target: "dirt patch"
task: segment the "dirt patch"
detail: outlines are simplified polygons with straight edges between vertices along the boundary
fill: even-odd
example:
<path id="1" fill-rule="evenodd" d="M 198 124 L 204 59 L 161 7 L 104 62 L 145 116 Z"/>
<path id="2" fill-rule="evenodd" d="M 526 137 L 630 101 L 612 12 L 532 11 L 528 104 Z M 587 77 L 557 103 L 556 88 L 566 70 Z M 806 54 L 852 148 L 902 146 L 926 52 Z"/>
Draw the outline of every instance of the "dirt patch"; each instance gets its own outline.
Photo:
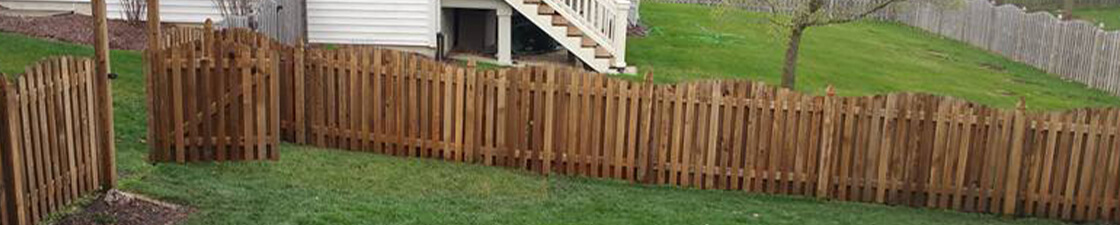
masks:
<path id="1" fill-rule="evenodd" d="M 38 37 L 89 45 L 93 43 L 93 20 L 90 16 L 74 14 L 65 14 L 56 16 L 36 17 L 0 16 L 0 31 L 13 32 Z M 140 50 L 145 48 L 146 43 L 145 27 L 142 23 L 134 24 L 119 20 L 108 20 L 110 48 L 115 49 Z"/>
<path id="2" fill-rule="evenodd" d="M 81 211 L 65 217 L 57 222 L 58 225 L 165 225 L 176 224 L 185 219 L 193 210 L 187 208 L 157 201 L 131 194 L 115 191 L 111 191 L 95 201 Z"/>
<path id="3" fill-rule="evenodd" d="M 1001 65 L 993 63 L 983 62 L 979 64 L 979 65 L 984 68 L 994 72 L 1000 72 L 998 73 L 1006 72 L 1007 68 Z"/>

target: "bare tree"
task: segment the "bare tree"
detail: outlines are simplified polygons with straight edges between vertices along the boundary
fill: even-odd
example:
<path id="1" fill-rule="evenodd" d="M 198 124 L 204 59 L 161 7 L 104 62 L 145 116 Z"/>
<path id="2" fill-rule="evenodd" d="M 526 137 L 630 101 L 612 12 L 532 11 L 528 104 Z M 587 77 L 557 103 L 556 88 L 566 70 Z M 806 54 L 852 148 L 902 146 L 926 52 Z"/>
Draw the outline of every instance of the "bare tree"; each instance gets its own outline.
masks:
<path id="1" fill-rule="evenodd" d="M 855 22 L 872 16 L 906 2 L 921 2 L 936 5 L 945 5 L 958 0 L 745 0 L 752 6 L 761 6 L 769 11 L 768 19 L 777 33 L 787 40 L 782 76 L 782 87 L 794 89 L 796 83 L 797 65 L 803 36 L 809 28 Z"/>
<path id="2" fill-rule="evenodd" d="M 122 0 L 121 4 L 122 4 L 123 11 L 126 21 L 133 23 L 139 23 L 142 19 L 146 10 L 146 0 Z"/>
<path id="3" fill-rule="evenodd" d="M 1064 7 L 1063 15 L 1063 19 L 1068 20 L 1072 20 L 1073 18 L 1073 14 L 1075 6 L 1075 0 L 1064 0 L 1064 2 L 1063 9 Z"/>
<path id="4" fill-rule="evenodd" d="M 212 0 L 220 11 L 223 17 L 228 18 L 232 16 L 243 16 L 251 14 L 253 7 L 259 0 Z"/>

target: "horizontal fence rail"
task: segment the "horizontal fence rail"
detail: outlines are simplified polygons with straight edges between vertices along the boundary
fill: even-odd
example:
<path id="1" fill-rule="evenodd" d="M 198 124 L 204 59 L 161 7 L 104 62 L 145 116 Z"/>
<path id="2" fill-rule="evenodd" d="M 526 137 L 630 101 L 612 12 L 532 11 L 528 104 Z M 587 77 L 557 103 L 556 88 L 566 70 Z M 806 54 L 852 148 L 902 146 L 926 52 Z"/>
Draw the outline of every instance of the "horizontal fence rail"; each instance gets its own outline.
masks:
<path id="1" fill-rule="evenodd" d="M 32 224 L 46 219 L 49 214 L 63 210 L 65 206 L 97 190 L 102 186 L 106 176 L 101 166 L 103 148 L 98 144 L 106 129 L 98 127 L 97 119 L 104 106 L 97 96 L 98 89 L 107 87 L 97 85 L 96 79 L 109 79 L 95 76 L 92 60 L 66 57 L 59 57 L 41 61 L 29 67 L 23 75 L 10 80 L 5 77 L 0 83 L 0 99 L 4 108 L 0 122 L 0 181 L 0 212 L 2 223 L 15 225 Z"/>
<path id="2" fill-rule="evenodd" d="M 863 97 L 812 96 L 748 81 L 713 81 L 664 85 L 631 82 L 571 68 L 534 67 L 483 71 L 444 63 L 413 54 L 373 48 L 326 49 L 272 45 L 251 33 L 222 31 L 204 37 L 241 37 L 260 46 L 253 56 L 265 56 L 265 64 L 279 67 L 262 75 L 273 86 L 259 97 L 280 103 L 263 103 L 268 125 L 234 118 L 224 120 L 249 126 L 277 127 L 280 139 L 267 139 L 265 145 L 276 145 L 280 140 L 317 146 L 410 157 L 418 157 L 509 167 L 549 174 L 554 173 L 617 179 L 683 187 L 808 196 L 830 199 L 1083 221 L 1118 221 L 1120 152 L 1120 109 L 1089 109 L 1050 113 L 992 108 L 951 98 L 919 94 L 897 94 Z M 195 112 L 194 118 L 160 119 L 185 126 L 159 126 L 155 134 L 185 135 L 213 131 L 215 119 L 200 119 Z M 218 46 L 205 39 L 179 46 L 188 53 L 164 56 L 174 62 L 201 62 L 214 53 L 192 46 Z M 156 83 L 185 84 L 206 76 L 182 73 Z M 200 108 L 184 102 L 186 111 L 165 107 L 157 108 L 157 116 L 196 111 Z M 157 146 L 192 143 L 165 138 Z M 187 147 L 187 155 L 213 150 Z M 207 100 L 195 100 L 206 106 L 226 105 Z M 218 94 L 235 92 L 238 88 L 219 88 Z M 239 42 L 233 38 L 215 42 Z"/>

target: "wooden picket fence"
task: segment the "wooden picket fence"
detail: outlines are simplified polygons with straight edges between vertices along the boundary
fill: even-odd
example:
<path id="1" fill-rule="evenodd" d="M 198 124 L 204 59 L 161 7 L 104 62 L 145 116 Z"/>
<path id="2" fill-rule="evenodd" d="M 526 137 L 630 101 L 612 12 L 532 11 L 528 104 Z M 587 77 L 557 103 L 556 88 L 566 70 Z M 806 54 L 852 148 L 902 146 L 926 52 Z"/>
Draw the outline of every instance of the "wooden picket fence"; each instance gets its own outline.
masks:
<path id="1" fill-rule="evenodd" d="M 629 82 L 571 69 L 533 68 L 478 71 L 437 62 L 423 57 L 394 51 L 354 48 L 338 50 L 309 49 L 305 54 L 296 47 L 295 67 L 291 79 L 282 79 L 281 114 L 283 139 L 303 144 L 412 157 L 421 157 L 517 168 L 544 173 L 562 173 L 686 187 L 822 197 L 831 199 L 1075 220 L 1116 220 L 1119 188 L 1116 177 L 1120 164 L 1120 111 L 1110 109 L 1047 113 L 995 109 L 950 98 L 916 94 L 858 97 L 809 96 L 746 81 L 717 81 L 668 85 Z"/>
<path id="2" fill-rule="evenodd" d="M 692 188 L 737 190 L 747 192 L 811 196 L 830 199 L 1083 221 L 1120 221 L 1120 109 L 1090 109 L 1052 113 L 998 109 L 950 98 L 920 94 L 898 94 L 862 97 L 812 96 L 747 81 L 713 81 L 663 85 L 627 81 L 571 68 L 530 67 L 484 71 L 438 62 L 425 57 L 396 51 L 370 48 L 329 49 L 280 46 L 247 33 L 242 40 L 224 30 L 166 51 L 160 70 L 174 75 L 158 76 L 155 83 L 177 84 L 155 90 L 183 89 L 181 98 L 168 91 L 154 94 L 162 106 L 154 112 L 170 124 L 157 125 L 161 149 L 183 149 L 179 154 L 200 154 L 199 160 L 209 160 L 222 138 L 197 140 L 196 135 L 223 132 L 215 127 L 257 127 L 245 139 L 269 149 L 266 158 L 273 158 L 279 140 L 324 147 L 515 168 L 547 174 L 559 173 Z M 232 97 L 254 110 L 243 111 L 217 97 L 188 91 L 192 87 L 212 87 L 211 93 L 257 93 L 251 98 Z M 239 47 L 252 41 L 254 53 Z M 178 118 L 176 111 L 194 116 Z M 225 133 L 235 136 L 246 130 Z M 242 62 L 233 65 L 213 62 Z"/>
<path id="3" fill-rule="evenodd" d="M 269 46 L 281 47 L 265 37 L 244 29 L 235 29 L 219 31 L 185 29 L 168 33 L 163 40 L 168 40 L 165 48 L 147 53 L 156 60 L 149 60 L 149 71 L 159 71 L 148 76 L 151 116 L 150 128 L 151 160 L 163 162 L 210 161 L 278 159 L 279 125 L 278 112 L 279 104 L 278 99 L 279 54 Z"/>
<path id="4" fill-rule="evenodd" d="M 107 92 L 109 86 L 99 86 L 97 79 L 110 79 L 106 77 L 94 76 L 94 65 L 90 59 L 58 57 L 41 61 L 29 67 L 24 74 L 17 77 L 0 79 L 0 101 L 4 110 L 0 111 L 0 184 L 0 224 L 24 225 L 36 223 L 46 218 L 48 214 L 56 212 L 85 195 L 93 193 L 109 182 L 106 174 L 116 171 L 112 164 L 107 164 L 102 141 L 112 127 L 100 127 L 98 120 L 103 117 L 106 102 L 97 95 Z"/>

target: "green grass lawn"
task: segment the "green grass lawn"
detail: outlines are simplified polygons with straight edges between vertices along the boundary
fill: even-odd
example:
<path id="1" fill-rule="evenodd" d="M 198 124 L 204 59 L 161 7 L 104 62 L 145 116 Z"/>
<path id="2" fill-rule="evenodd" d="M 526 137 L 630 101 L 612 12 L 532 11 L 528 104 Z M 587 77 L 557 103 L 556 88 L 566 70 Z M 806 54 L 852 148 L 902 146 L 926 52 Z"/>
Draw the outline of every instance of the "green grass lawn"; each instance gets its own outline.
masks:
<path id="1" fill-rule="evenodd" d="M 1104 29 L 1112 31 L 1120 30 L 1120 7 L 1109 7 L 1105 8 L 1085 8 L 1074 10 L 1074 17 L 1076 18 L 1105 24 Z"/>
<path id="2" fill-rule="evenodd" d="M 908 91 L 956 97 L 999 107 L 1013 107 L 1020 96 L 1026 97 L 1030 109 L 1065 109 L 1090 106 L 1120 106 L 1120 100 L 1101 91 L 1092 90 L 1080 84 L 1065 81 L 1024 64 L 1015 62 L 956 41 L 937 37 L 918 29 L 887 22 L 861 22 L 834 26 L 810 28 L 805 37 L 799 65 L 798 90 L 819 94 L 829 85 L 834 85 L 840 95 L 864 95 Z M 678 4 L 644 3 L 641 8 L 643 20 L 650 28 L 648 37 L 630 39 L 628 47 L 628 62 L 641 70 L 652 71 L 658 81 L 674 81 L 715 77 L 760 80 L 772 84 L 779 84 L 785 40 L 776 36 L 762 14 L 731 9 L 722 17 L 709 16 L 715 11 L 707 7 Z"/>
<path id="3" fill-rule="evenodd" d="M 141 56 L 138 52 L 113 51 L 113 69 L 122 76 L 113 83 L 119 170 L 123 177 L 120 188 L 199 209 L 186 224 L 742 224 L 1061 224 L 1055 221 L 1031 219 L 1007 220 L 996 216 L 856 203 L 826 202 L 805 198 L 746 194 L 739 192 L 690 190 L 636 185 L 613 181 L 559 176 L 545 177 L 506 169 L 428 160 L 396 158 L 372 154 L 335 151 L 288 145 L 283 146 L 281 160 L 276 162 L 175 164 L 152 165 L 144 161 L 148 146 L 141 141 L 146 131 L 146 115 Z M 17 74 L 24 65 L 50 55 L 92 55 L 88 47 L 29 38 L 0 32 L 0 71 Z M 1067 106 L 1091 106 L 1116 101 L 1108 96 L 1095 100 L 1087 96 L 1102 96 L 1078 86 L 1064 83 L 1049 88 L 1031 87 L 1038 92 L 1074 93 L 1047 98 L 1067 97 Z M 856 89 L 857 85 L 848 83 L 848 93 L 881 92 L 890 80 L 905 86 L 909 77 L 897 78 L 884 77 L 864 89 Z M 890 25 L 858 24 L 854 27 L 907 31 L 910 41 L 918 43 L 920 33 Z M 698 9 L 668 9 L 666 5 L 646 4 L 646 9 L 672 16 L 677 10 L 694 11 Z M 1032 73 L 1020 79 L 1032 78 L 1031 83 L 1055 80 L 1038 73 Z M 983 77 L 961 77 L 960 85 L 981 81 Z M 760 47 L 743 39 L 728 39 L 739 45 Z M 646 13 L 653 22 L 669 19 Z M 717 72 L 721 70 L 702 64 L 695 67 Z M 717 51 L 712 57 L 726 57 L 730 53 Z M 636 49 L 637 54 L 650 54 L 651 49 Z M 813 36 L 830 36 L 822 28 Z M 738 59 L 758 58 L 744 52 Z M 830 64 L 820 64 L 815 70 L 826 70 Z M 996 57 L 984 56 L 994 62 L 1003 62 Z M 854 46 L 844 51 L 856 51 L 863 48 Z M 969 54 L 980 55 L 972 50 L 961 50 Z M 945 57 L 958 58 L 958 51 Z M 821 48 L 811 54 L 826 54 Z M 635 61 L 650 60 L 636 56 Z M 1001 80 L 1015 75 L 1001 75 Z M 663 29 L 659 35 L 669 35 Z M 662 46 L 673 50 L 677 46 Z M 847 53 L 844 57 L 859 57 Z"/>

